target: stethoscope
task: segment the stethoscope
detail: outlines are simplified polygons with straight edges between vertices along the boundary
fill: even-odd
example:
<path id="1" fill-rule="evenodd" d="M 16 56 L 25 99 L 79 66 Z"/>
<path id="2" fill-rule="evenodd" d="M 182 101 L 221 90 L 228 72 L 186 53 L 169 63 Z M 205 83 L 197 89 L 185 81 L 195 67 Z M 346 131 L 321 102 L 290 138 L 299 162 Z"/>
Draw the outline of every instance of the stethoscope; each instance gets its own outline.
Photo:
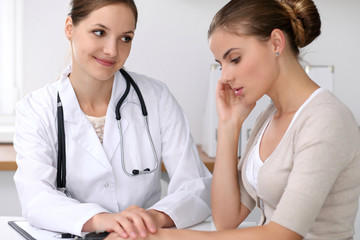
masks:
<path id="1" fill-rule="evenodd" d="M 116 118 L 120 135 L 121 159 L 122 170 L 126 175 L 131 177 L 134 176 L 146 174 L 150 174 L 156 171 L 158 167 L 158 159 L 149 128 L 148 120 L 147 115 L 148 117 L 147 109 L 143 97 L 139 88 L 135 82 L 128 73 L 124 69 L 120 69 L 121 74 L 122 74 L 126 81 L 126 88 L 124 93 L 118 102 L 115 109 Z M 133 169 L 130 174 L 126 169 L 124 157 L 123 136 L 122 131 L 121 118 L 121 114 L 120 109 L 124 101 L 128 95 L 130 90 L 130 85 L 132 85 L 137 95 L 140 102 L 143 117 L 145 122 L 147 135 L 150 142 L 155 160 L 154 166 L 152 170 L 148 168 L 143 169 L 145 170 Z M 66 189 L 66 163 L 65 140 L 64 119 L 63 114 L 63 110 L 62 103 L 58 92 L 57 94 L 57 107 L 58 129 L 58 153 L 57 176 L 57 188 L 68 196 L 70 196 L 69 192 Z"/>

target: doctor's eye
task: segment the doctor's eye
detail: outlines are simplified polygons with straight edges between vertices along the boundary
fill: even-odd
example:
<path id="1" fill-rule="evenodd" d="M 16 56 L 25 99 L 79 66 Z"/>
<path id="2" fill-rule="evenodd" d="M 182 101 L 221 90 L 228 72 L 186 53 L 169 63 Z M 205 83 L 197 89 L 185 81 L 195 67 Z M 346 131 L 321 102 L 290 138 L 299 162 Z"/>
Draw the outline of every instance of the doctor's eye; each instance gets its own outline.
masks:
<path id="1" fill-rule="evenodd" d="M 128 36 L 123 36 L 123 38 L 122 36 L 120 40 L 124 42 L 124 43 L 128 43 L 128 42 L 132 41 L 132 37 Z"/>
<path id="2" fill-rule="evenodd" d="M 241 58 L 242 57 L 238 57 L 233 59 L 232 58 L 231 62 L 236 64 L 240 62 Z"/>
<path id="3" fill-rule="evenodd" d="M 102 30 L 94 30 L 93 33 L 98 36 L 99 36 L 99 37 L 104 35 L 105 32 Z"/>

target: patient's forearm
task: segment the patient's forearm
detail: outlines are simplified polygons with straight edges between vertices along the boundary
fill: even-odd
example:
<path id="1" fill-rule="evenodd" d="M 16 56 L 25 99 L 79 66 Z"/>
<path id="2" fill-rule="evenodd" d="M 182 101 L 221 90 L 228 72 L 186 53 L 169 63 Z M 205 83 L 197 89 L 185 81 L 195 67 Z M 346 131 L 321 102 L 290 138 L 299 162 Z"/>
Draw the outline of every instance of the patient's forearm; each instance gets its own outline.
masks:
<path id="1" fill-rule="evenodd" d="M 227 127 L 224 125 L 219 125 L 218 134 L 218 144 L 216 160 L 213 174 L 212 187 L 212 194 L 211 198 L 212 206 L 212 213 L 215 224 L 218 229 L 225 229 L 236 228 L 244 218 L 242 218 L 240 213 L 241 209 L 240 193 L 238 180 L 237 163 L 237 148 L 239 136 L 238 132 L 231 127 Z"/>
<path id="2" fill-rule="evenodd" d="M 171 229 L 159 229 L 158 233 L 150 236 L 149 240 L 169 240 L 167 239 L 176 240 L 220 240 L 218 239 L 225 240 L 265 240 L 299 240 L 303 239 L 303 237 L 292 231 L 282 226 L 272 222 L 264 226 L 260 226 L 238 229 L 218 231 L 207 232 L 203 231 L 183 230 Z"/>

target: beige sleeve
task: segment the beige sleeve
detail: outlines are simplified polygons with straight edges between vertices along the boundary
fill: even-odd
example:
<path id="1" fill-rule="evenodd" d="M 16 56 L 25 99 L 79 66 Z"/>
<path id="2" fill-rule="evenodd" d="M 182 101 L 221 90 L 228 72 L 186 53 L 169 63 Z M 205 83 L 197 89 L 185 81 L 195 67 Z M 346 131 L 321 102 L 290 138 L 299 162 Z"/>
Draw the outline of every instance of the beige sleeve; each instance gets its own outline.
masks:
<path id="1" fill-rule="evenodd" d="M 356 126 L 350 114 L 342 108 L 334 110 L 335 106 L 329 108 L 314 111 L 301 120 L 296 136 L 294 139 L 294 147 L 293 168 L 289 177 L 287 185 L 281 198 L 271 219 L 273 221 L 304 236 L 306 235 L 319 217 L 320 212 L 328 217 L 335 214 L 334 208 L 341 207 L 345 212 L 347 208 L 345 200 L 341 200 L 342 206 L 333 206 L 330 204 L 324 206 L 328 201 L 329 196 L 341 191 L 348 191 L 344 194 L 351 199 L 356 192 L 351 179 L 355 179 L 356 171 L 350 171 L 346 172 L 347 176 L 343 175 L 344 170 L 349 168 L 349 164 L 360 160 L 355 154 L 358 150 L 359 146 L 359 137 Z"/>

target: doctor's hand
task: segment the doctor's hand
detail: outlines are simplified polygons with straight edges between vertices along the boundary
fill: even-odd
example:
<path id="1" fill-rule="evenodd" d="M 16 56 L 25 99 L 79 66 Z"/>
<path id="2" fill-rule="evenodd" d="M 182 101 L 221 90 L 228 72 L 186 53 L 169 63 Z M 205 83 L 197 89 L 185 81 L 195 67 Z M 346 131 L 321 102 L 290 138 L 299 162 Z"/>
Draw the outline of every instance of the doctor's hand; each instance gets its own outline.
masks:
<path id="1" fill-rule="evenodd" d="M 246 103 L 241 95 L 237 95 L 235 90 L 231 88 L 231 84 L 225 83 L 220 79 L 218 82 L 216 90 L 216 105 L 218 117 L 219 121 L 224 122 L 235 124 L 242 124 L 248 116 L 254 107 L 255 107 L 256 103 L 250 104 Z M 237 91 L 241 94 L 241 89 Z"/>
<path id="2" fill-rule="evenodd" d="M 83 227 L 83 231 L 89 232 L 96 231 L 100 231 L 115 232 L 119 237 L 135 239 L 139 238 L 143 238 L 147 237 L 149 233 L 156 233 L 157 228 L 164 227 L 170 227 L 174 225 L 174 224 L 170 217 L 166 214 L 162 212 L 151 209 L 147 210 L 134 205 L 119 213 L 101 213 L 96 215 L 86 222 Z"/>

